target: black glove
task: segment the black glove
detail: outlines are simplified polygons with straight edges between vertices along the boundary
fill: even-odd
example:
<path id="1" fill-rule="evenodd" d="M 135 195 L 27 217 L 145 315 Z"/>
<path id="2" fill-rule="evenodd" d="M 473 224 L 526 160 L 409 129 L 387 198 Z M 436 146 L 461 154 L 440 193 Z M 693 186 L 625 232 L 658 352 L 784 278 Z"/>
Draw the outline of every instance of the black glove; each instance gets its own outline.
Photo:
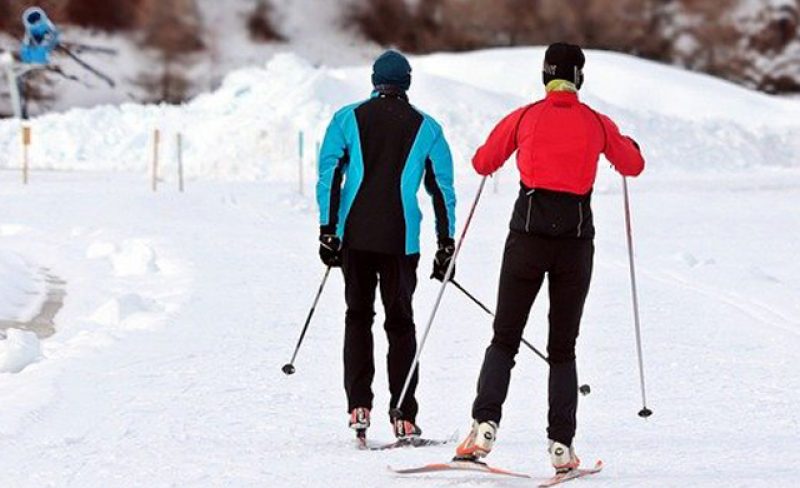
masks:
<path id="1" fill-rule="evenodd" d="M 450 238 L 439 240 L 439 248 L 435 256 L 431 278 L 436 279 L 440 281 L 444 281 L 445 276 L 452 260 L 455 250 L 454 240 Z M 454 265 L 450 279 L 455 278 L 455 267 Z"/>
<path id="2" fill-rule="evenodd" d="M 342 263 L 342 245 L 340 240 L 336 235 L 330 234 L 321 234 L 319 238 L 320 243 L 319 254 L 322 261 L 326 266 L 333 267 L 341 267 Z"/>

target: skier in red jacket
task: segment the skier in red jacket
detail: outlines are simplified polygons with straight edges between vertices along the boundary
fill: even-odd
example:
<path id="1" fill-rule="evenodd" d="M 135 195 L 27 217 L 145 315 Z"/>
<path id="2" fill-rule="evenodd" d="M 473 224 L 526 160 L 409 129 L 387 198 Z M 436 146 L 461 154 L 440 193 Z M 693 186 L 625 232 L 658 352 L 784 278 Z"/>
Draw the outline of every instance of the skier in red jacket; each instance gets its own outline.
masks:
<path id="1" fill-rule="evenodd" d="M 558 474 L 578 468 L 579 462 L 572 443 L 575 432 L 578 395 L 575 359 L 575 344 L 592 273 L 594 228 L 590 203 L 600 153 L 624 176 L 637 176 L 644 169 L 644 161 L 636 141 L 621 134 L 612 120 L 579 101 L 578 92 L 583 83 L 584 54 L 578 46 L 558 42 L 548 47 L 544 59 L 543 78 L 547 94 L 543 100 L 516 110 L 502 120 L 473 158 L 473 167 L 481 175 L 491 175 L 516 151 L 522 186 L 513 211 L 501 271 L 493 338 L 486 352 L 478 383 L 477 394 L 472 410 L 473 422 L 471 432 L 456 450 L 457 458 L 472 460 L 485 456 L 491 451 L 497 432 L 514 362 L 534 300 L 547 274 L 550 300 L 548 352 L 550 365 L 548 431 L 550 459 Z"/>

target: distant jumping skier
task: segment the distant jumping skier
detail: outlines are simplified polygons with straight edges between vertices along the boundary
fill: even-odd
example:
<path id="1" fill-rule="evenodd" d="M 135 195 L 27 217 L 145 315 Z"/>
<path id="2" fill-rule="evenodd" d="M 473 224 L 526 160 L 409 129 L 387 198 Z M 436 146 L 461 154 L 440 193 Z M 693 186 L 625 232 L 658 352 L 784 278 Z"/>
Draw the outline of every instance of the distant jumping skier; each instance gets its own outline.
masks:
<path id="1" fill-rule="evenodd" d="M 590 204 L 599 155 L 603 153 L 620 173 L 627 176 L 637 176 L 643 171 L 644 161 L 636 141 L 621 134 L 612 120 L 579 101 L 578 93 L 583 83 L 585 58 L 580 46 L 557 43 L 548 47 L 544 58 L 543 79 L 547 94 L 544 99 L 514 111 L 499 123 L 473 158 L 473 167 L 481 175 L 491 175 L 516 151 L 521 180 L 521 188 L 512 215 L 501 271 L 493 338 L 485 354 L 472 411 L 473 423 L 469 434 L 456 450 L 457 457 L 473 460 L 487 455 L 493 447 L 521 338 L 533 303 L 547 274 L 550 304 L 548 350 L 550 362 L 548 432 L 551 462 L 557 473 L 565 473 L 580 466 L 573 444 L 576 427 L 577 385 L 575 346 L 592 272 L 595 232 Z"/>
<path id="2" fill-rule="evenodd" d="M 417 200 L 417 193 L 422 182 L 432 198 L 438 242 L 432 277 L 442 280 L 454 252 L 455 202 L 451 153 L 441 127 L 436 121 L 410 104 L 407 94 L 411 81 L 411 66 L 403 55 L 395 51 L 387 51 L 374 62 L 372 78 L 374 90 L 370 99 L 343 108 L 336 113 L 327 130 L 320 154 L 317 193 L 320 215 L 320 257 L 326 266 L 343 267 L 346 305 L 344 352 L 344 381 L 350 417 L 349 424 L 363 440 L 370 423 L 370 411 L 373 405 L 372 383 L 374 375 L 373 339 L 374 303 L 378 284 L 386 316 L 384 327 L 389 341 L 387 364 L 392 406 L 398 400 L 416 351 L 415 325 L 413 320 L 412 301 L 417 282 L 421 212 Z M 390 418 L 397 439 L 412 439 L 420 436 L 421 430 L 416 423 L 418 407 L 414 394 L 418 377 L 416 372 L 402 406 L 403 418 Z"/>
<path id="3" fill-rule="evenodd" d="M 24 12 L 22 18 L 25 29 L 25 33 L 20 50 L 20 59 L 24 64 L 47 65 L 50 63 L 50 57 L 52 53 L 59 45 L 60 32 L 49 19 L 44 11 L 38 7 L 31 7 Z"/>

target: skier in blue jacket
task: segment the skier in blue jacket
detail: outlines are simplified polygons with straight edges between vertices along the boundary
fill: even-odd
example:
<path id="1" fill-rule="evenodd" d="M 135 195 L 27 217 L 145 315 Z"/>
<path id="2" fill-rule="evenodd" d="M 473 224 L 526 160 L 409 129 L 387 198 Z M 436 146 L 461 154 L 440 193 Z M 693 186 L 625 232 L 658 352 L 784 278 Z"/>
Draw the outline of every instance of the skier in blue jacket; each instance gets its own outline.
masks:
<path id="1" fill-rule="evenodd" d="M 31 7 L 24 12 L 22 18 L 25 29 L 25 34 L 21 45 L 20 54 L 20 58 L 23 63 L 41 65 L 46 65 L 50 63 L 50 56 L 53 50 L 57 48 L 59 44 L 60 33 L 56 27 L 49 19 L 44 11 L 38 7 Z"/>
<path id="2" fill-rule="evenodd" d="M 362 439 L 369 425 L 373 399 L 371 386 L 374 374 L 373 340 L 374 302 L 378 284 L 386 318 L 384 326 L 389 342 L 387 363 L 392 407 L 397 403 L 416 351 L 416 340 L 412 301 L 417 281 L 421 212 L 416 197 L 422 183 L 432 198 L 438 243 L 432 278 L 442 280 L 454 252 L 455 196 L 453 185 L 453 164 L 449 147 L 439 123 L 410 104 L 407 93 L 411 83 L 411 66 L 403 55 L 395 51 L 387 51 L 374 62 L 372 80 L 375 89 L 369 99 L 343 108 L 335 114 L 327 130 L 320 155 L 317 197 L 320 214 L 320 257 L 325 265 L 343 268 L 347 309 L 345 320 L 344 368 L 350 425 Z M 415 424 L 418 407 L 414 394 L 418 378 L 416 370 L 403 404 L 398 406 L 404 418 L 390 418 L 397 439 L 420 437 L 421 429 Z"/>

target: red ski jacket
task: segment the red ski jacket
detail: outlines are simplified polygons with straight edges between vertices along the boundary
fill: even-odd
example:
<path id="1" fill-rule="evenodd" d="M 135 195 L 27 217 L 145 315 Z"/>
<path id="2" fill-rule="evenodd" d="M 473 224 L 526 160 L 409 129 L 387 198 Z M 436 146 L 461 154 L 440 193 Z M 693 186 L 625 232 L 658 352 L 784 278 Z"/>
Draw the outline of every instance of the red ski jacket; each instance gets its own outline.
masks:
<path id="1" fill-rule="evenodd" d="M 478 150 L 473 158 L 473 166 L 480 175 L 488 175 L 500 168 L 514 151 L 518 151 L 517 160 L 522 182 L 528 189 L 540 189 L 584 195 L 590 192 L 595 181 L 599 156 L 602 152 L 621 174 L 628 176 L 637 176 L 644 169 L 644 161 L 636 142 L 631 138 L 621 135 L 618 128 L 611 119 L 597 112 L 579 101 L 577 94 L 572 92 L 555 91 L 547 94 L 545 99 L 517 110 L 506 117 L 495 127 L 485 144 Z"/>

